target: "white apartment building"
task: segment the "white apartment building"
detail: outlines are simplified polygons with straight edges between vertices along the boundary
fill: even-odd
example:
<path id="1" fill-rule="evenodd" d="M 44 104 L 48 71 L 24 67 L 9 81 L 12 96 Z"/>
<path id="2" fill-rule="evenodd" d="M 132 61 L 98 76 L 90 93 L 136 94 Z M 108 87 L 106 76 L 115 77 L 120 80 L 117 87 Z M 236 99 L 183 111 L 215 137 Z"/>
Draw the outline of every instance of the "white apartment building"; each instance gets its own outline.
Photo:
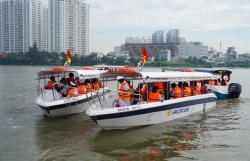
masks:
<path id="1" fill-rule="evenodd" d="M 49 32 L 49 50 L 50 52 L 54 51 L 58 53 L 65 52 L 70 49 L 72 54 L 87 55 L 89 54 L 89 5 L 83 0 L 49 0 L 49 28 L 48 26 Z"/>
<path id="2" fill-rule="evenodd" d="M 40 21 L 43 16 L 42 13 L 41 0 L 2 0 L 0 3 L 0 52 L 16 53 L 21 52 L 27 52 L 29 48 L 33 46 L 34 42 L 36 42 L 38 49 L 41 50 L 42 48 L 42 34 L 41 30 L 44 22 Z"/>
<path id="3" fill-rule="evenodd" d="M 165 50 L 161 49 L 159 54 L 160 58 L 164 61 L 171 61 L 171 51 L 169 49 Z"/>
<path id="4" fill-rule="evenodd" d="M 180 42 L 179 38 L 180 40 L 180 33 L 179 29 L 171 29 L 171 31 L 170 29 L 166 35 L 166 42 L 168 43 L 172 43 L 179 44 Z"/>
<path id="5" fill-rule="evenodd" d="M 153 34 L 152 35 L 152 43 L 164 43 L 164 31 L 157 31 Z"/>
<path id="6" fill-rule="evenodd" d="M 49 41 L 48 37 L 49 39 L 48 34 L 48 7 L 46 6 L 42 6 L 41 10 L 42 14 L 41 20 L 42 24 L 41 33 L 41 50 L 48 51 L 49 51 Z"/>
<path id="7" fill-rule="evenodd" d="M 182 58 L 194 57 L 200 58 L 202 56 L 207 56 L 208 54 L 208 47 L 207 45 L 203 45 L 203 43 L 201 42 L 182 42 L 184 43 L 180 43 L 179 48 L 179 57 Z"/>

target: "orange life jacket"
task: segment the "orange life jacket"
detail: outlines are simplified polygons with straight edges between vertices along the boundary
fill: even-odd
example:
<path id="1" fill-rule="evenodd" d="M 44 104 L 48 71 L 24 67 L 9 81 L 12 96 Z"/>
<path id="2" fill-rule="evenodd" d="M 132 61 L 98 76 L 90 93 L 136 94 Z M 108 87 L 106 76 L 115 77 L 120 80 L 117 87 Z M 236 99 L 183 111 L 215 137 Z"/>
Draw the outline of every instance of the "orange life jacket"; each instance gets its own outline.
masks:
<path id="1" fill-rule="evenodd" d="M 76 88 L 69 88 L 68 92 L 68 96 L 74 96 L 74 92 Z"/>
<path id="2" fill-rule="evenodd" d="M 102 89 L 102 83 L 99 81 L 98 81 L 100 89 L 101 87 Z"/>
<path id="3" fill-rule="evenodd" d="M 87 89 L 87 93 L 92 92 L 93 91 L 93 87 L 91 83 L 86 83 L 86 84 L 88 88 Z"/>
<path id="4" fill-rule="evenodd" d="M 196 95 L 201 95 L 200 89 L 201 88 L 197 86 L 193 87 L 195 88 Z"/>
<path id="5" fill-rule="evenodd" d="M 79 95 L 80 94 L 85 94 L 86 92 L 86 86 L 85 85 L 82 85 L 78 86 Z"/>
<path id="6" fill-rule="evenodd" d="M 120 100 L 124 100 L 129 101 L 130 99 L 130 95 L 129 88 L 127 92 L 124 88 L 124 85 L 127 85 L 128 88 L 130 87 L 128 83 L 124 81 L 125 82 L 121 83 L 119 90 L 120 91 L 122 92 L 126 92 L 125 93 L 121 93 L 119 92 L 118 95 L 118 99 Z"/>
<path id="7" fill-rule="evenodd" d="M 201 94 L 207 94 L 208 92 L 207 91 L 207 87 L 208 86 L 205 85 L 201 86 Z"/>
<path id="8" fill-rule="evenodd" d="M 221 86 L 221 83 L 219 82 L 216 83 L 218 84 L 216 85 Z"/>
<path id="9" fill-rule="evenodd" d="M 214 80 L 210 80 L 209 83 L 210 85 L 214 85 Z"/>
<path id="10" fill-rule="evenodd" d="M 159 102 L 160 101 L 159 98 L 159 93 L 158 92 L 154 93 L 155 92 L 150 92 L 149 95 L 148 101 L 151 102 Z"/>
<path id="11" fill-rule="evenodd" d="M 48 81 L 48 83 L 46 89 L 52 89 L 53 84 L 57 82 L 56 81 L 52 82 L 53 81 Z"/>
<path id="12" fill-rule="evenodd" d="M 184 97 L 188 97 L 191 96 L 191 89 L 188 87 L 184 87 L 184 91 L 185 89 L 184 93 Z"/>
<path id="13" fill-rule="evenodd" d="M 95 82 L 94 85 L 94 89 L 97 90 L 101 87 L 100 86 L 99 82 Z"/>
<path id="14" fill-rule="evenodd" d="M 175 87 L 174 89 L 175 91 L 174 98 L 181 98 L 181 96 L 182 92 L 180 87 Z"/>
<path id="15" fill-rule="evenodd" d="M 191 92 L 191 96 L 195 96 L 196 94 L 195 88 L 192 86 L 187 86 L 190 88 Z"/>

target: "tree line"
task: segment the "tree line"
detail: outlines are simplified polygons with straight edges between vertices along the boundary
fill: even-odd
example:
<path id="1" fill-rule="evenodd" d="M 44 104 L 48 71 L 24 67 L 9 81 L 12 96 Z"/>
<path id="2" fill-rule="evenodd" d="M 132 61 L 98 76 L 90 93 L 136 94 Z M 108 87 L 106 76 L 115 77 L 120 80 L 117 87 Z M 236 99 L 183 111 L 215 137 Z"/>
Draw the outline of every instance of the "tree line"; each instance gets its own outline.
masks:
<path id="1" fill-rule="evenodd" d="M 63 66 L 65 62 L 66 58 L 66 53 L 62 51 L 59 55 L 57 52 L 53 52 L 39 51 L 38 50 L 35 42 L 33 45 L 34 46 L 29 48 L 28 52 L 13 53 L 9 53 L 6 57 L 0 56 L 0 65 L 54 65 Z M 97 58 L 97 55 L 90 55 L 86 56 L 75 54 L 74 54 L 71 61 L 71 65 L 76 66 L 91 66 L 99 64 L 116 65 L 124 65 L 137 66 L 138 62 L 140 61 L 140 57 L 136 58 L 131 58 L 128 60 L 122 57 L 114 57 L 104 56 L 101 58 Z M 143 66 L 154 67 L 164 67 L 168 66 L 181 67 L 209 67 L 209 66 L 203 59 L 199 59 L 195 57 L 190 57 L 181 62 L 168 62 L 164 61 L 159 58 L 155 58 L 154 61 L 150 61 L 146 64 Z"/>

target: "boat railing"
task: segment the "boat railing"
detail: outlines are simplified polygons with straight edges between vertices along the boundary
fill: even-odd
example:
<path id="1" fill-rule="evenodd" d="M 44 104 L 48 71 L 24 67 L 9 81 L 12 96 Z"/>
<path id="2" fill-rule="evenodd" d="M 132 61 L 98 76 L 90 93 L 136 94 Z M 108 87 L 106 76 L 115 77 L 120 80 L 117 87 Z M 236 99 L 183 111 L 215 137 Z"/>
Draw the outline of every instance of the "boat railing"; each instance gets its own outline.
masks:
<path id="1" fill-rule="evenodd" d="M 44 95 L 44 90 L 39 83 L 37 86 L 37 96 L 39 99 L 40 95 L 42 96 L 42 100 L 44 100 L 45 96 Z"/>
<path id="2" fill-rule="evenodd" d="M 110 89 L 106 89 L 102 88 L 104 89 L 100 89 L 96 91 L 94 91 L 90 93 L 86 93 L 86 96 L 90 105 L 90 108 L 93 108 L 93 105 L 96 105 L 98 102 L 103 110 L 105 108 L 103 107 L 110 108 L 114 108 L 115 106 L 114 107 L 114 102 L 119 101 L 118 99 L 115 99 L 112 104 L 112 106 L 108 104 L 107 99 L 105 97 L 105 93 L 115 92 L 118 93 L 122 93 L 126 94 L 126 92 L 119 91 Z M 134 96 L 138 96 L 139 100 L 138 102 L 139 104 L 143 104 L 144 103 L 141 94 L 139 94 L 133 93 Z M 126 106 L 130 106 L 126 100 Z M 93 93 L 96 93 L 96 95 L 93 95 Z M 123 98 L 124 100 L 124 95 L 122 96 Z M 90 94 L 91 96 L 87 95 Z"/>

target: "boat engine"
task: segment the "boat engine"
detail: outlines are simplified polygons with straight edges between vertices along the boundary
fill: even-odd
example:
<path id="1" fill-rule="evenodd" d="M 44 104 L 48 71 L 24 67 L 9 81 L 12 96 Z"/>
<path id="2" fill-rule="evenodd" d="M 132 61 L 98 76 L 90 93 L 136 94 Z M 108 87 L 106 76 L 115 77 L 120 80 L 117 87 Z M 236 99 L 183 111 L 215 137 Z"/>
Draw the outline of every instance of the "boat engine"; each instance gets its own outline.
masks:
<path id="1" fill-rule="evenodd" d="M 241 84 L 235 83 L 230 83 L 228 87 L 229 97 L 230 98 L 238 98 L 239 97 L 241 92 L 242 92 L 242 88 Z"/>

